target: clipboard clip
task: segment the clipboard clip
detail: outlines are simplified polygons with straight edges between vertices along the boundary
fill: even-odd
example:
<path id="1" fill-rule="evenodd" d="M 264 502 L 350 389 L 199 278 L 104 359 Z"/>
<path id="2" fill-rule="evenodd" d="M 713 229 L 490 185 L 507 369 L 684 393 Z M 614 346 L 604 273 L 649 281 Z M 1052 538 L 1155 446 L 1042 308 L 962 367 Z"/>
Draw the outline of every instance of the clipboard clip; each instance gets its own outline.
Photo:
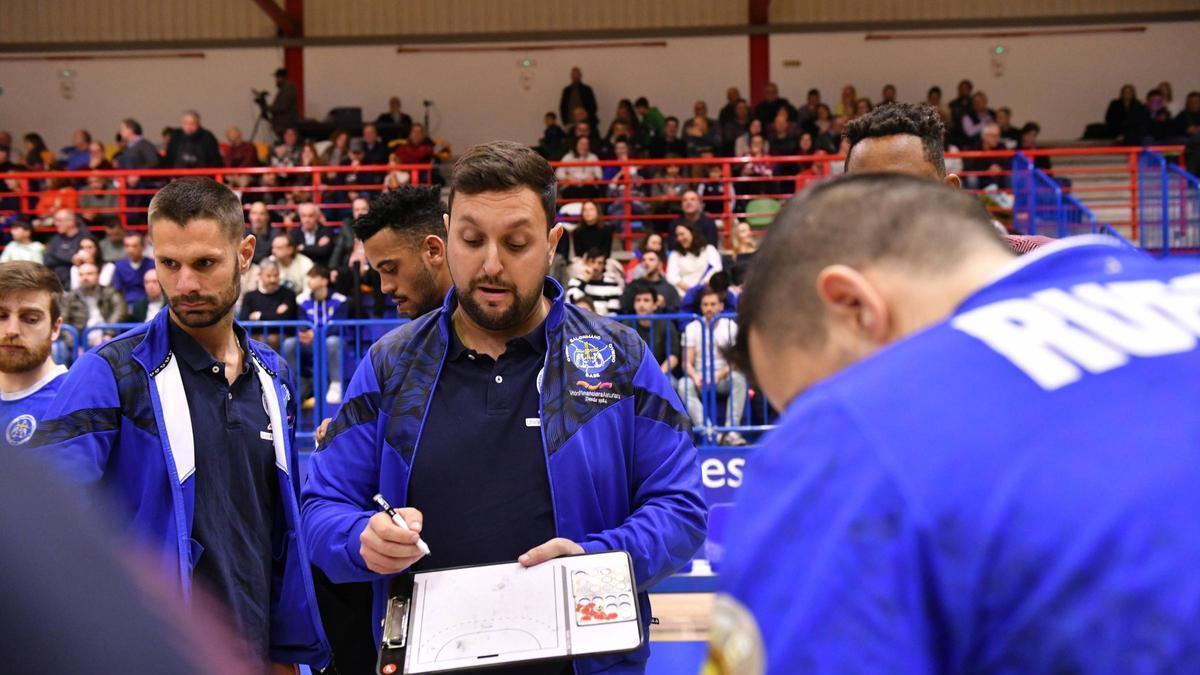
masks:
<path id="1" fill-rule="evenodd" d="M 406 646 L 409 616 L 408 610 L 409 598 L 392 596 L 389 599 L 384 620 L 383 631 L 381 643 L 384 648 L 395 649 L 402 649 Z"/>

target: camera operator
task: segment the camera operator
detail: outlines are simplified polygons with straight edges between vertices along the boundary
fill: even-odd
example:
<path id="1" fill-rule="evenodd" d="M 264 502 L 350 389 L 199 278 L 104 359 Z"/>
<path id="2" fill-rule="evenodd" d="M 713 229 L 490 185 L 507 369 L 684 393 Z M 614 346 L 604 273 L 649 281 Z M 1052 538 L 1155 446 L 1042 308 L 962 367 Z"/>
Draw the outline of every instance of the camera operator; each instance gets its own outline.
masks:
<path id="1" fill-rule="evenodd" d="M 274 74 L 277 90 L 275 97 L 268 107 L 268 116 L 277 139 L 282 138 L 284 130 L 297 124 L 300 118 L 298 108 L 298 97 L 296 88 L 294 83 L 287 79 L 288 74 L 286 69 L 281 68 L 276 70 Z"/>

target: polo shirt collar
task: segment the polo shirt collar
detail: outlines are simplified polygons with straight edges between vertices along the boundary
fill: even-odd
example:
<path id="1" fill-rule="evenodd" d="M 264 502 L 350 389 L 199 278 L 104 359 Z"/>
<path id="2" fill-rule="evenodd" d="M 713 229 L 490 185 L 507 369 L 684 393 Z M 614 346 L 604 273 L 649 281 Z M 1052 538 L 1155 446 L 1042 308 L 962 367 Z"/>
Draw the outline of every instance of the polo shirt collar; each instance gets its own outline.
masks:
<path id="1" fill-rule="evenodd" d="M 195 339 L 176 324 L 172 316 L 168 320 L 169 339 L 171 351 L 179 358 L 181 362 L 197 372 L 210 372 L 214 365 L 219 366 L 223 365 L 204 349 Z M 244 355 L 241 374 L 246 373 L 251 367 L 250 359 L 254 358 L 250 352 L 247 338 L 244 328 L 234 322 L 233 329 Z"/>

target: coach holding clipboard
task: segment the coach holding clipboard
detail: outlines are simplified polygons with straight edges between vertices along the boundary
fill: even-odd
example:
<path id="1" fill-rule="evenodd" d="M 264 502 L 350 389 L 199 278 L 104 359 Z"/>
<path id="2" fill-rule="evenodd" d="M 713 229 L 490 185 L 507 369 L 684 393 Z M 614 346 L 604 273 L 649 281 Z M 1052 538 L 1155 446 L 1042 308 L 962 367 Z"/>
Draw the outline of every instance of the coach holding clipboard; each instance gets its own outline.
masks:
<path id="1" fill-rule="evenodd" d="M 322 449 L 314 454 L 302 499 L 303 521 L 314 561 L 334 582 L 375 581 L 373 626 L 382 619 L 388 576 L 405 571 L 517 560 L 529 566 L 563 555 L 621 549 L 631 554 L 638 589 L 647 589 L 685 564 L 704 540 L 706 520 L 699 470 L 687 415 L 649 350 L 632 329 L 564 303 L 562 288 L 546 275 L 563 228 L 553 225 L 557 184 L 549 164 L 529 148 L 507 141 L 473 147 L 455 165 L 447 222 L 449 267 L 456 286 L 441 308 L 395 330 L 376 343 L 360 365 Z M 525 673 L 641 672 L 649 653 L 645 647 L 627 654 L 520 668 Z M 377 492 L 393 502 L 434 553 L 421 560 L 414 533 L 399 528 L 371 502 Z M 645 623 L 651 616 L 647 593 L 638 596 Z"/>

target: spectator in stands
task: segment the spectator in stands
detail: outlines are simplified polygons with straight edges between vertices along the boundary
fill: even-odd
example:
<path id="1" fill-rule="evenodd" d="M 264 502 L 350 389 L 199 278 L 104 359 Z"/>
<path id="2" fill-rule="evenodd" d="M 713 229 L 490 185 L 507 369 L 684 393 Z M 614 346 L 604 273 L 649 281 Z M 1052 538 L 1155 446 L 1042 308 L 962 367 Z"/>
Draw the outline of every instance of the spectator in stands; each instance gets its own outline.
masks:
<path id="1" fill-rule="evenodd" d="M 851 84 L 846 84 L 842 89 L 839 102 L 835 108 L 835 116 L 848 120 L 855 117 L 858 98 L 855 86 Z"/>
<path id="2" fill-rule="evenodd" d="M 114 263 L 114 271 L 111 285 L 122 294 L 127 304 L 132 307 L 134 303 L 145 298 L 144 284 L 145 272 L 154 268 L 154 261 L 144 256 L 145 246 L 144 234 L 134 232 L 125 234 L 124 241 L 124 257 Z"/>
<path id="3" fill-rule="evenodd" d="M 720 149 L 720 154 L 727 157 L 738 156 L 736 151 L 739 139 L 747 133 L 753 119 L 749 105 L 746 101 L 742 100 L 736 103 L 732 115 L 721 122 L 720 135 L 722 142 Z"/>
<path id="4" fill-rule="evenodd" d="M 9 231 L 12 238 L 9 242 L 5 244 L 3 250 L 0 254 L 0 263 L 15 261 L 27 261 L 42 264 L 46 248 L 45 245 L 32 239 L 33 230 L 31 225 L 24 221 L 17 220 L 12 222 Z"/>
<path id="5" fill-rule="evenodd" d="M 719 292 L 706 288 L 700 295 L 701 318 L 686 325 L 683 336 L 684 376 L 680 381 L 679 393 L 687 408 L 694 427 L 714 426 L 718 421 L 705 419 L 701 393 L 705 390 L 704 371 L 706 367 L 702 354 L 702 346 L 707 346 L 710 353 L 713 383 L 717 394 L 727 396 L 725 425 L 735 426 L 741 423 L 748 390 L 747 377 L 733 369 L 723 354 L 737 341 L 737 323 L 727 317 L 719 316 L 725 309 Z M 738 432 L 728 432 L 717 437 L 720 444 L 738 446 L 747 444 L 745 440 Z"/>
<path id="6" fill-rule="evenodd" d="M 723 167 L 717 163 L 698 168 L 703 169 L 707 173 L 705 181 L 699 184 L 696 188 L 697 193 L 701 196 L 704 212 L 713 217 L 719 217 L 725 210 L 725 198 L 727 186 L 722 177 Z"/>
<path id="7" fill-rule="evenodd" d="M 1162 81 L 1154 88 L 1162 94 L 1165 107 L 1173 114 L 1175 113 L 1176 109 L 1174 105 L 1173 88 L 1171 84 L 1166 81 Z"/>
<path id="8" fill-rule="evenodd" d="M 415 318 L 439 307 L 453 284 L 447 267 L 444 210 L 437 187 L 407 186 L 380 196 L 371 202 L 368 211 L 353 222 L 354 234 L 361 242 L 370 267 L 378 271 L 381 291 L 394 301 L 397 313 L 402 317 Z"/>
<path id="9" fill-rule="evenodd" d="M 0 130 L 0 144 L 7 148 L 12 148 L 13 139 L 11 133 L 5 130 Z"/>
<path id="10" fill-rule="evenodd" d="M 892 84 L 885 84 L 882 90 L 879 105 L 894 103 L 896 102 L 897 92 L 896 87 Z"/>
<path id="11" fill-rule="evenodd" d="M 1020 131 L 1019 149 L 1026 152 L 1037 149 L 1037 140 L 1041 130 L 1040 125 L 1032 121 L 1025 124 Z M 1051 158 L 1047 155 L 1034 155 L 1033 160 L 1036 168 L 1045 171 L 1050 171 L 1052 168 Z"/>
<path id="12" fill-rule="evenodd" d="M 70 274 L 72 267 L 72 259 L 79 249 L 81 241 L 85 238 L 85 234 L 78 226 L 76 214 L 69 210 L 64 209 L 54 213 L 53 223 L 57 233 L 49 240 L 45 253 L 44 264 L 54 270 L 64 288 L 70 288 Z"/>
<path id="13" fill-rule="evenodd" d="M 740 293 L 740 288 L 745 282 L 746 277 L 758 248 L 758 241 L 750 224 L 744 221 L 739 221 L 733 229 L 731 253 L 723 261 L 724 270 L 728 272 L 731 285 L 735 293 Z"/>
<path id="14" fill-rule="evenodd" d="M 389 151 L 387 144 L 380 137 L 377 129 L 374 124 L 368 124 L 363 127 L 362 137 L 364 157 L 362 162 L 366 165 L 385 165 L 388 163 Z"/>
<path id="15" fill-rule="evenodd" d="M 121 121 L 119 135 L 124 144 L 121 152 L 117 159 L 118 167 L 124 169 L 150 169 L 157 168 L 160 163 L 160 156 L 153 144 L 142 136 L 142 127 L 135 119 L 127 118 Z"/>
<path id="16" fill-rule="evenodd" d="M 638 262 L 630 268 L 627 276 L 630 281 L 641 278 L 647 274 L 648 268 L 642 260 L 645 253 L 652 251 L 658 253 L 658 268 L 660 272 L 665 270 L 665 261 L 667 253 L 664 236 L 656 231 L 649 231 L 635 249 L 634 255 Z"/>
<path id="17" fill-rule="evenodd" d="M 248 212 L 248 222 L 246 234 L 255 236 L 255 248 L 252 260 L 252 264 L 258 264 L 271 255 L 272 240 L 273 234 L 270 219 L 270 214 L 266 204 L 261 201 L 255 201 L 250 206 Z"/>
<path id="18" fill-rule="evenodd" d="M 708 116 L 707 102 L 703 100 L 696 100 L 693 105 L 693 116 L 685 122 L 683 130 L 685 137 L 691 126 L 701 119 L 707 122 L 708 129 L 711 130 L 718 128 L 718 121 Z"/>
<path id="19" fill-rule="evenodd" d="M 1110 138 L 1115 138 L 1118 142 L 1131 143 L 1140 143 L 1145 135 L 1149 117 L 1146 107 L 1138 98 L 1134 86 L 1130 84 L 1123 85 L 1118 98 L 1111 101 L 1105 115 L 1105 123 Z"/>
<path id="20" fill-rule="evenodd" d="M 621 297 L 621 314 L 634 314 L 636 288 L 649 288 L 655 295 L 655 311 L 673 312 L 677 310 L 680 304 L 680 297 L 678 291 L 666 278 L 663 272 L 662 253 L 656 250 L 643 251 L 641 261 L 634 271 L 636 275 Z"/>
<path id="21" fill-rule="evenodd" d="M 952 125 L 951 130 L 952 137 L 958 138 L 962 136 L 961 121 L 972 109 L 973 94 L 974 90 L 971 80 L 963 79 L 957 84 L 957 97 L 950 102 L 949 111 Z"/>
<path id="22" fill-rule="evenodd" d="M 295 84 L 288 79 L 288 70 L 279 67 L 274 73 L 274 78 L 277 89 L 275 96 L 269 105 L 270 121 L 276 138 L 281 138 L 285 129 L 294 126 L 300 121 L 298 93 Z"/>
<path id="23" fill-rule="evenodd" d="M 1147 100 L 1146 104 L 1148 116 L 1147 131 L 1148 139 L 1158 143 L 1167 142 L 1175 138 L 1175 126 L 1170 112 L 1166 105 L 1162 93 L 1155 88 L 1147 94 Z"/>
<path id="24" fill-rule="evenodd" d="M 792 127 L 785 115 L 779 114 L 773 122 L 768 139 L 769 155 L 774 156 L 793 156 L 797 154 L 799 149 L 799 136 Z M 775 165 L 774 172 L 776 176 L 790 177 L 795 175 L 799 169 L 798 165 L 792 162 L 783 162 Z M 785 180 L 777 191 L 784 192 L 791 192 L 790 187 Z"/>
<path id="25" fill-rule="evenodd" d="M 974 157 L 964 159 L 964 169 L 967 174 L 966 185 L 971 190 L 983 190 L 991 188 L 1003 190 L 1008 188 L 1010 183 L 1009 176 L 1005 172 L 1010 163 L 1007 158 L 993 157 Z M 993 122 L 984 125 L 980 133 L 980 142 L 977 149 L 985 152 L 1002 151 L 1006 149 L 1002 142 L 1001 134 L 999 125 Z"/>
<path id="26" fill-rule="evenodd" d="M 634 109 L 640 121 L 636 146 L 643 149 L 648 149 L 653 139 L 663 135 L 665 128 L 665 117 L 658 107 L 651 105 L 646 97 L 642 96 L 634 102 Z"/>
<path id="27" fill-rule="evenodd" d="M 838 148 L 843 129 L 842 120 L 835 119 L 827 105 L 821 103 L 817 109 L 816 116 L 810 124 L 809 133 L 813 134 L 816 148 L 829 154 L 835 154 Z"/>
<path id="28" fill-rule="evenodd" d="M 582 182 L 599 182 L 602 178 L 602 169 L 594 164 L 589 166 L 560 166 L 556 171 L 556 176 L 560 184 L 560 192 L 563 198 L 570 199 L 593 199 L 599 196 L 600 187 L 595 184 L 578 184 Z M 591 143 L 588 137 L 584 136 L 576 139 L 573 149 L 563 157 L 562 162 L 598 162 L 599 158 L 591 150 Z"/>
<path id="29" fill-rule="evenodd" d="M 943 105 L 942 100 L 943 92 L 939 86 L 932 86 L 927 93 L 926 104 L 934 109 L 942 120 L 943 124 L 949 125 L 951 119 L 949 110 Z"/>
<path id="30" fill-rule="evenodd" d="M 599 248 L 592 248 L 583 254 L 580 275 L 570 279 L 565 289 L 567 302 L 575 303 L 580 297 L 586 297 L 592 302 L 592 311 L 603 316 L 620 313 L 621 296 L 624 290 L 624 279 L 608 270 L 608 261 L 609 253 Z"/>
<path id="31" fill-rule="evenodd" d="M 595 201 L 590 200 L 583 203 L 578 224 L 570 233 L 570 238 L 576 257 L 594 249 L 598 249 L 605 252 L 606 258 L 613 250 L 614 232 L 613 225 L 605 221 L 599 206 Z"/>
<path id="32" fill-rule="evenodd" d="M 73 133 L 72 144 L 63 148 L 60 152 L 60 162 L 65 170 L 72 171 L 82 170 L 87 166 L 90 155 L 89 148 L 92 141 L 92 135 L 85 129 L 78 129 Z"/>
<path id="33" fill-rule="evenodd" d="M 986 125 L 995 123 L 996 114 L 988 106 L 988 97 L 983 91 L 973 93 L 971 101 L 971 109 L 960 120 L 960 125 L 963 137 L 978 144 L 983 129 Z"/>
<path id="34" fill-rule="evenodd" d="M 649 149 L 650 158 L 661 159 L 668 157 L 684 157 L 687 153 L 687 142 L 679 136 L 679 119 L 673 116 L 668 116 L 664 122 L 664 130 L 663 134 L 652 139 Z"/>
<path id="35" fill-rule="evenodd" d="M 575 108 L 580 107 L 586 111 L 589 123 L 594 127 L 598 124 L 597 105 L 594 93 L 591 87 L 583 83 L 581 69 L 577 65 L 570 70 L 571 82 L 563 89 L 560 99 L 559 110 L 560 116 L 564 119 L 573 119 L 570 114 Z"/>
<path id="36" fill-rule="evenodd" d="M 301 155 L 304 144 L 297 130 L 293 127 L 288 127 L 282 132 L 281 142 L 275 146 L 272 157 L 272 165 L 284 168 L 297 166 L 301 164 Z"/>
<path id="37" fill-rule="evenodd" d="M 543 134 L 539 141 L 539 150 L 549 161 L 557 161 L 567 150 L 565 143 L 566 133 L 558 123 L 557 114 L 549 110 L 544 117 L 544 129 Z"/>
<path id="38" fill-rule="evenodd" d="M 796 110 L 786 98 L 779 97 L 778 87 L 773 81 L 764 85 L 763 98 L 754 108 L 754 117 L 758 119 L 765 125 L 770 125 L 776 118 L 780 110 L 785 110 L 789 120 L 794 120 L 796 116 Z"/>
<path id="39" fill-rule="evenodd" d="M 681 362 L 680 336 L 674 321 L 665 319 L 652 319 L 653 315 L 658 311 L 662 301 L 654 287 L 641 280 L 630 285 L 626 292 L 626 296 L 631 296 L 632 312 L 622 310 L 622 314 L 634 313 L 640 317 L 634 324 L 635 330 L 650 349 L 664 374 L 675 384 L 675 379 L 672 375 Z"/>
<path id="40" fill-rule="evenodd" d="M 762 122 L 756 118 L 752 118 L 749 123 L 746 132 L 737 138 L 734 145 L 734 157 L 747 157 L 750 153 L 750 142 L 752 137 L 757 135 L 764 136 L 764 155 L 766 152 L 764 129 Z"/>
<path id="41" fill-rule="evenodd" d="M 67 178 L 49 178 L 45 190 L 40 194 L 36 209 L 36 213 L 48 223 L 53 213 L 61 209 L 78 210 L 79 193 Z"/>
<path id="42" fill-rule="evenodd" d="M 681 167 L 677 164 L 669 164 L 663 170 L 663 174 L 657 177 L 658 181 L 651 186 L 651 193 L 655 214 L 677 214 L 681 212 L 679 199 L 689 188 L 689 184 L 681 178 L 682 172 Z M 669 232 L 669 226 L 663 226 L 664 220 L 655 220 L 651 225 L 656 231 L 666 236 Z"/>
<path id="43" fill-rule="evenodd" d="M 668 260 L 666 277 L 681 293 L 685 293 L 693 287 L 706 282 L 712 274 L 722 270 L 721 257 L 716 248 L 708 243 L 704 234 L 683 223 L 679 223 L 674 226 L 674 243 Z"/>
<path id="44" fill-rule="evenodd" d="M 689 120 L 684 136 L 686 147 L 686 157 L 695 158 L 713 155 L 719 147 L 719 138 L 709 125 L 707 118 L 700 117 Z"/>
<path id="45" fill-rule="evenodd" d="M 637 137 L 640 123 L 639 118 L 632 102 L 627 98 L 623 98 L 618 102 L 613 121 L 608 136 L 610 142 L 618 136 L 614 135 L 612 127 L 618 123 L 623 123 L 625 128 L 625 135 L 631 140 Z"/>
<path id="46" fill-rule="evenodd" d="M 856 103 L 854 117 L 858 117 L 867 114 L 872 111 L 874 107 L 870 100 L 864 97 L 858 99 Z"/>
<path id="47" fill-rule="evenodd" d="M 233 168 L 255 167 L 259 164 L 257 148 L 243 138 L 241 130 L 235 126 L 230 126 L 226 132 L 227 146 L 224 153 L 224 165 Z"/>
<path id="48" fill-rule="evenodd" d="M 101 324 L 121 323 L 128 318 L 127 306 L 120 293 L 111 287 L 101 285 L 99 278 L 100 272 L 96 265 L 91 263 L 84 263 L 79 266 L 78 275 L 79 286 L 64 296 L 63 309 L 64 322 L 76 328 L 81 334 L 88 327 Z M 108 338 L 115 336 L 116 331 L 109 330 L 102 333 L 98 331 L 92 334 L 86 345 L 93 346 Z"/>
<path id="49" fill-rule="evenodd" d="M 1011 109 L 1007 107 L 999 107 L 996 111 L 996 117 L 995 121 L 1000 130 L 1001 137 L 1003 146 L 1011 150 L 1019 146 L 1021 130 L 1012 125 L 1011 116 Z"/>
<path id="50" fill-rule="evenodd" d="M 107 156 L 105 146 L 101 142 L 93 140 L 89 145 L 88 150 L 88 161 L 84 168 L 92 170 L 110 170 L 114 166 Z"/>
<path id="51" fill-rule="evenodd" d="M 703 294 L 711 290 L 717 292 L 721 298 L 725 311 L 733 312 L 737 311 L 738 296 L 733 288 L 730 276 L 726 271 L 722 270 L 712 274 L 706 282 L 692 287 L 681 298 L 678 312 L 688 314 L 701 314 L 701 299 Z"/>
<path id="52" fill-rule="evenodd" d="M 282 285 L 279 267 L 273 260 L 268 259 L 259 264 L 258 284 L 256 289 L 248 292 L 243 296 L 238 317 L 240 321 L 292 321 L 298 318 L 297 296 L 291 289 Z"/>
<path id="53" fill-rule="evenodd" d="M 182 115 L 180 128 L 172 130 L 170 141 L 166 150 L 165 165 L 174 168 L 199 168 L 223 166 L 224 162 L 217 140 L 211 132 L 201 126 L 200 116 L 197 112 L 189 110 Z"/>
<path id="54" fill-rule="evenodd" d="M 806 99 L 806 104 L 798 108 L 796 123 L 798 128 L 804 130 L 813 131 L 818 107 L 822 105 L 819 90 L 814 88 L 809 90 Z"/>
<path id="55" fill-rule="evenodd" d="M 299 204 L 297 210 L 299 227 L 291 230 L 291 239 L 297 250 L 317 265 L 327 266 L 333 249 L 333 232 L 324 225 L 324 217 L 319 208 L 311 202 Z"/>
<path id="56" fill-rule="evenodd" d="M 130 305 L 130 321 L 137 323 L 143 323 L 154 318 L 160 310 L 166 306 L 165 298 L 158 280 L 156 269 L 152 267 L 146 270 L 142 280 L 143 297 Z"/>
<path id="57" fill-rule="evenodd" d="M 343 129 L 337 129 L 332 132 L 328 146 L 320 153 L 321 163 L 328 166 L 339 166 L 349 161 L 350 145 L 351 138 L 349 132 Z M 339 174 L 326 174 L 328 182 L 337 182 Z"/>
<path id="58" fill-rule="evenodd" d="M 274 261 L 278 267 L 283 284 L 295 292 L 306 288 L 306 277 L 308 272 L 313 266 L 313 261 L 303 254 L 299 253 L 296 246 L 288 235 L 281 233 L 275 236 L 272 241 L 272 254 L 270 260 Z"/>
<path id="59" fill-rule="evenodd" d="M 397 96 L 391 96 L 388 102 L 388 110 L 380 114 L 375 121 L 377 125 L 384 125 L 392 128 L 393 131 L 392 136 L 399 138 L 407 138 L 411 130 L 413 123 L 412 118 L 406 113 L 402 111 L 401 99 Z"/>
<path id="60" fill-rule="evenodd" d="M 1200 133 L 1200 91 L 1192 91 L 1187 94 L 1184 108 L 1175 118 L 1176 129 L 1179 134 L 1185 137 L 1193 137 Z"/>
<path id="61" fill-rule="evenodd" d="M 354 251 L 356 241 L 352 225 L 355 220 L 369 212 L 369 201 L 363 196 L 353 198 L 351 204 L 350 219 L 344 220 L 336 235 L 333 250 L 330 257 L 331 278 L 336 284 L 339 280 L 340 270 L 348 265 L 348 261 Z"/>
<path id="62" fill-rule="evenodd" d="M 348 305 L 345 295 L 331 291 L 328 267 L 314 265 L 306 274 L 306 291 L 296 297 L 296 301 L 302 320 L 306 320 L 312 325 L 313 329 L 302 329 L 297 336 L 285 337 L 283 344 L 283 355 L 290 364 L 298 364 L 297 371 L 301 378 L 307 369 L 310 379 L 313 351 L 314 329 L 325 326 L 332 321 L 347 318 Z M 325 343 L 328 384 L 325 397 L 326 404 L 335 405 L 341 404 L 343 383 L 342 340 L 338 334 L 332 332 L 325 337 Z M 302 384 L 302 401 L 310 397 L 307 392 L 312 390 L 311 385 L 307 388 Z"/>
<path id="63" fill-rule="evenodd" d="M 99 242 L 101 253 L 105 261 L 114 262 L 126 257 L 125 240 L 126 230 L 119 220 L 115 215 L 109 214 L 97 218 L 97 223 L 103 226 L 105 235 Z"/>
<path id="64" fill-rule="evenodd" d="M 33 171 L 46 170 L 53 166 L 55 158 L 53 152 L 49 150 L 41 135 L 37 133 L 29 133 L 24 136 L 24 165 L 26 169 Z"/>
<path id="65" fill-rule="evenodd" d="M 741 177 L 755 180 L 735 183 L 735 191 L 740 195 L 753 195 L 770 194 L 775 191 L 774 182 L 770 179 L 774 177 L 774 163 L 767 159 L 768 142 L 762 135 L 756 134 L 750 138 L 747 154 L 741 156 L 744 161 L 739 170 Z"/>
<path id="66" fill-rule="evenodd" d="M 106 260 L 96 240 L 90 237 L 84 237 L 80 242 L 79 249 L 73 257 L 68 290 L 76 290 L 80 285 L 79 271 L 82 265 L 90 264 L 98 267 L 98 281 L 102 286 L 110 287 L 115 273 L 115 265 L 110 261 Z"/>
<path id="67" fill-rule="evenodd" d="M 427 164 L 434 160 L 434 143 L 426 135 L 424 125 L 416 123 L 410 125 L 410 132 L 406 138 L 406 143 L 397 146 L 393 154 L 394 160 L 400 164 Z"/>
<path id="68" fill-rule="evenodd" d="M 717 224 L 704 210 L 702 199 L 697 191 L 690 189 L 683 193 L 681 200 L 682 215 L 671 222 L 667 231 L 669 243 L 671 235 L 682 225 L 690 228 L 704 236 L 706 242 L 719 243 L 719 234 Z"/>
<path id="69" fill-rule="evenodd" d="M 78 201 L 81 215 L 93 221 L 97 220 L 101 214 L 114 214 L 119 204 L 117 195 L 113 193 L 111 180 L 101 175 L 90 175 L 86 181 L 86 189 L 80 193 Z"/>
<path id="70" fill-rule="evenodd" d="M 719 111 L 717 119 L 718 124 L 722 126 L 734 117 L 737 103 L 746 100 L 741 97 L 739 88 L 731 86 L 727 89 L 726 96 L 726 102 Z"/>

